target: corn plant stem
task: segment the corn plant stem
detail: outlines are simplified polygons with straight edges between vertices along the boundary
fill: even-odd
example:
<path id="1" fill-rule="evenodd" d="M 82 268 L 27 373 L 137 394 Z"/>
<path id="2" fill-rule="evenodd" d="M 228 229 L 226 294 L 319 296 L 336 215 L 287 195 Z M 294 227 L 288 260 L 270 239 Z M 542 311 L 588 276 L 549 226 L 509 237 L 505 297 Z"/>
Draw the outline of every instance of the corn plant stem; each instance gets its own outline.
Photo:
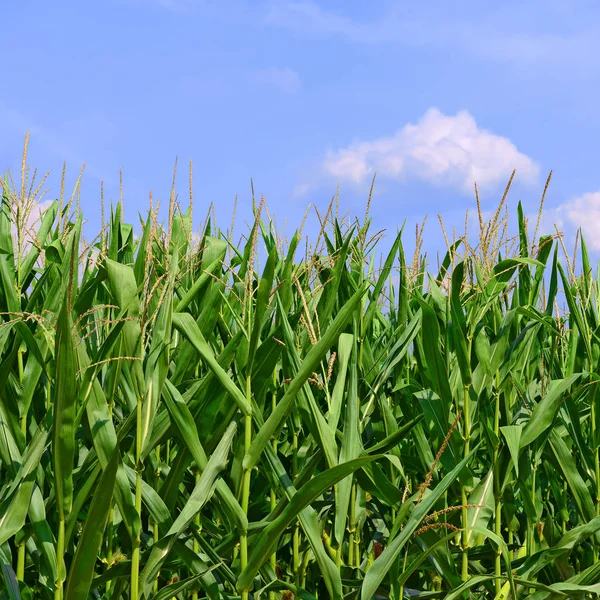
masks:
<path id="1" fill-rule="evenodd" d="M 193 547 L 194 554 L 198 555 L 199 551 L 199 543 L 196 536 L 195 538 L 194 536 Z M 195 516 L 194 523 L 199 531 L 201 527 L 201 518 L 199 513 Z M 200 473 L 199 469 L 196 469 L 195 478 L 195 485 L 197 486 L 200 480 Z M 198 591 L 194 591 L 192 595 L 192 600 L 198 600 L 199 594 L 198 596 Z"/>
<path id="2" fill-rule="evenodd" d="M 532 467 L 531 482 L 531 498 L 532 504 L 535 510 L 535 501 L 536 479 L 536 474 L 537 468 L 534 458 L 534 462 Z M 535 532 L 536 522 L 531 522 L 529 530 L 529 546 L 528 551 L 532 554 L 534 553 L 535 543 Z"/>
<path id="3" fill-rule="evenodd" d="M 161 447 L 159 444 L 156 448 L 155 453 L 157 462 L 156 473 L 155 473 L 157 480 L 160 478 L 161 470 Z M 158 542 L 159 538 L 158 522 L 152 522 L 153 530 L 153 541 L 155 545 Z M 154 593 L 156 594 L 158 591 L 158 575 L 153 584 Z"/>
<path id="4" fill-rule="evenodd" d="M 528 535 L 528 553 L 531 555 L 535 552 L 535 530 L 537 523 L 533 522 L 528 529 L 527 533 Z M 535 511 L 535 500 L 536 478 L 536 474 L 537 466 L 535 462 L 535 457 L 534 457 L 532 469 L 531 480 L 531 501 Z M 537 577 L 535 575 L 531 577 L 531 581 L 536 581 Z M 529 594 L 534 594 L 534 589 L 530 588 Z"/>
<path id="5" fill-rule="evenodd" d="M 354 562 L 354 554 L 355 524 L 355 515 L 356 493 L 356 485 L 354 482 L 351 489 L 350 507 L 349 522 L 348 532 L 349 530 L 348 555 L 348 565 L 352 567 L 355 563 Z"/>
<path id="6" fill-rule="evenodd" d="M 296 521 L 293 537 L 293 553 L 292 568 L 296 585 L 300 585 L 300 568 L 299 557 L 300 535 L 300 525 L 299 521 Z M 292 456 L 293 476 L 294 480 L 298 474 L 298 434 L 295 430 L 293 434 L 292 451 Z"/>
<path id="7" fill-rule="evenodd" d="M 157 544 L 159 540 L 159 536 L 158 523 L 154 522 L 153 525 L 153 540 L 154 544 Z M 158 591 L 158 576 L 157 576 L 154 581 L 153 586 L 155 595 Z"/>
<path id="8" fill-rule="evenodd" d="M 395 486 L 396 482 L 395 466 L 390 462 L 389 466 L 390 474 L 390 480 Z M 397 513 L 396 509 L 392 507 L 390 515 L 391 519 L 392 527 L 396 520 Z"/>
<path id="9" fill-rule="evenodd" d="M 406 568 L 407 561 L 408 555 L 408 550 L 405 550 L 403 559 L 402 568 L 402 572 L 404 572 Z M 404 587 L 403 583 L 399 589 L 398 599 L 401 600 L 403 597 Z"/>
<path id="10" fill-rule="evenodd" d="M 274 390 L 272 394 L 272 410 L 275 410 L 277 403 L 277 394 L 275 390 L 277 389 L 277 380 L 276 371 L 274 371 L 273 378 Z M 274 511 L 277 503 L 277 500 L 274 488 L 270 489 L 270 507 L 272 512 Z M 270 559 L 270 563 L 273 570 L 276 574 L 277 564 L 277 554 L 275 549 L 271 555 Z M 272 441 L 273 452 L 277 455 L 278 447 L 278 442 L 276 437 Z M 275 600 L 276 596 L 274 590 L 269 593 L 269 600 Z"/>
<path id="11" fill-rule="evenodd" d="M 114 526 L 114 505 L 111 505 L 109 512 L 108 522 L 107 529 L 107 571 L 112 566 L 113 556 L 113 548 Z M 112 583 L 111 581 L 108 581 L 106 587 L 108 592 L 110 590 Z"/>
<path id="12" fill-rule="evenodd" d="M 597 487 L 597 495 L 596 514 L 600 517 L 600 456 L 597 448 L 595 454 L 595 472 Z"/>
<path id="13" fill-rule="evenodd" d="M 308 551 L 304 553 L 302 564 L 300 568 L 300 576 L 298 584 L 302 586 L 300 587 L 306 588 L 306 583 L 308 566 L 310 559 L 310 552 Z"/>
<path id="14" fill-rule="evenodd" d="M 352 568 L 354 565 L 354 516 L 356 497 L 356 484 L 352 484 L 352 490 L 350 494 L 350 514 L 348 517 L 348 563 Z"/>
<path id="15" fill-rule="evenodd" d="M 20 542 L 18 546 L 17 567 L 16 576 L 19 581 L 24 581 L 26 550 L 25 542 Z M 18 369 L 20 386 L 22 386 L 24 376 L 23 351 L 18 351 Z M 23 413 L 20 417 L 20 428 L 26 440 L 27 428 L 27 415 Z"/>
<path id="16" fill-rule="evenodd" d="M 243 469 L 241 508 L 247 516 L 248 514 L 250 490 L 251 469 Z M 244 416 L 245 429 L 244 434 L 244 441 L 245 455 L 249 452 L 252 440 L 252 415 L 250 414 Z M 242 572 L 246 567 L 248 560 L 247 531 L 243 531 L 240 537 L 240 565 Z M 251 379 L 248 375 L 246 382 L 246 395 L 249 403 L 251 399 Z M 249 592 L 245 589 L 241 594 L 242 600 L 248 600 Z"/>
<path id="17" fill-rule="evenodd" d="M 462 502 L 462 561 L 461 576 L 463 581 L 467 581 L 469 576 L 468 549 L 469 538 L 468 523 L 468 511 L 467 507 L 468 501 L 468 492 L 467 487 L 463 485 L 461 490 Z M 470 445 L 470 420 L 469 397 L 469 387 L 465 385 L 464 392 L 464 403 L 463 407 L 464 413 L 464 457 L 468 456 Z"/>
<path id="18" fill-rule="evenodd" d="M 461 576 L 463 581 L 467 581 L 468 577 L 468 514 L 468 510 L 466 507 L 468 500 L 467 492 L 465 486 L 463 486 L 461 495 L 462 509 L 461 508 L 463 528 L 462 533 L 462 555 Z"/>
<path id="19" fill-rule="evenodd" d="M 494 519 L 495 533 L 498 537 L 502 537 L 501 493 L 499 465 L 498 463 L 499 453 L 498 441 L 499 437 L 500 408 L 500 394 L 498 390 L 496 391 L 495 402 L 494 433 L 496 437 L 496 444 L 493 455 L 493 478 L 495 505 Z M 502 586 L 502 582 L 500 578 L 502 566 L 501 563 L 501 551 L 498 547 L 495 559 L 495 577 L 496 575 L 495 585 L 496 595 L 500 593 Z M 498 383 L 498 375 L 496 379 Z"/>
<path id="20" fill-rule="evenodd" d="M 563 485 L 563 495 L 562 500 L 566 510 L 568 511 L 568 489 L 566 481 Z M 567 518 L 566 520 L 563 516 L 562 523 L 562 531 L 563 535 L 567 532 L 568 512 L 567 514 Z"/>
<path id="21" fill-rule="evenodd" d="M 57 544 L 56 555 L 57 555 L 58 573 L 57 581 L 55 583 L 55 587 L 54 600 L 62 600 L 63 596 L 63 589 L 65 574 L 64 556 L 65 552 L 65 516 L 61 514 L 59 517 L 59 524 Z"/>
<path id="22" fill-rule="evenodd" d="M 253 300 L 250 290 L 251 279 L 247 279 L 244 295 L 244 310 L 243 319 L 247 328 L 249 339 L 253 328 L 253 319 L 252 308 Z M 248 515 L 251 471 L 244 467 L 242 475 L 241 508 L 246 516 Z M 244 457 L 249 453 L 252 440 L 252 414 L 247 414 L 244 418 Z M 240 568 L 243 573 L 248 563 L 248 547 L 247 530 L 243 530 L 240 536 Z M 246 400 L 250 406 L 252 403 L 252 389 L 251 382 L 252 364 L 247 365 L 246 386 Z M 248 270 L 247 275 L 253 276 L 252 271 L 254 267 L 253 258 L 251 258 L 250 263 L 246 266 Z M 245 589 L 241 594 L 242 600 L 248 600 L 249 596 L 249 592 Z M 255 249 L 253 240 L 252 253 Z M 255 227 L 259 227 L 256 222 Z"/>
<path id="23" fill-rule="evenodd" d="M 337 564 L 338 557 L 337 549 L 333 547 L 332 542 L 332 537 L 327 530 L 324 530 L 322 536 L 322 540 L 325 548 L 327 552 L 333 561 Z"/>
<path id="24" fill-rule="evenodd" d="M 270 490 L 270 507 L 272 512 L 274 511 L 277 503 L 275 494 L 274 490 Z M 272 569 L 276 574 L 277 562 L 277 556 L 275 550 L 270 557 L 270 564 Z M 276 596 L 275 597 L 275 592 L 271 591 L 269 593 L 269 600 L 275 600 Z M 274 448 L 276 452 L 276 446 L 274 441 Z"/>
<path id="25" fill-rule="evenodd" d="M 598 448 L 594 452 L 594 460 L 596 484 L 596 511 L 597 515 L 600 515 L 600 458 Z M 595 444 L 597 434 L 596 423 L 596 393 L 590 406 L 590 419 L 592 444 Z"/>
<path id="26" fill-rule="evenodd" d="M 396 469 L 392 463 L 390 463 L 390 480 L 395 486 L 396 482 Z M 392 508 L 392 509 L 390 513 L 390 521 L 392 524 L 392 527 L 396 521 L 396 519 L 397 513 L 395 508 Z"/>
<path id="27" fill-rule="evenodd" d="M 354 535 L 352 532 L 349 534 L 348 547 L 348 563 L 350 566 L 354 566 L 353 548 L 354 544 Z"/>
<path id="28" fill-rule="evenodd" d="M 293 540 L 293 560 L 292 567 L 294 575 L 295 581 L 298 585 L 300 580 L 300 564 L 299 557 L 300 535 L 300 523 L 297 521 L 294 529 Z"/>
<path id="29" fill-rule="evenodd" d="M 111 504 L 108 520 L 107 527 L 107 570 L 111 568 L 113 559 L 113 548 L 114 526 L 114 504 Z M 110 394 L 110 401 L 108 405 L 109 415 L 112 421 L 113 415 L 113 409 L 114 405 L 113 400 L 114 395 Z M 108 592 L 112 586 L 112 581 L 108 580 L 106 588 Z M 119 360 L 117 367 L 117 369 L 120 362 Z"/>
<path id="30" fill-rule="evenodd" d="M 139 596 L 139 581 L 140 559 L 141 527 L 142 491 L 142 466 L 141 462 L 142 446 L 143 442 L 142 437 L 142 399 L 138 397 L 137 408 L 136 454 L 136 478 L 135 507 L 137 515 L 140 519 L 139 530 L 134 533 L 134 537 L 132 541 L 131 576 L 130 586 L 131 592 L 130 596 L 131 600 L 138 600 Z"/>
<path id="31" fill-rule="evenodd" d="M 599 449 L 596 447 L 594 451 L 594 463 L 596 487 L 596 514 L 600 517 L 600 458 Z M 597 391 L 593 396 L 591 404 L 591 416 L 592 444 L 596 445 L 596 440 L 597 436 L 596 431 L 596 399 L 598 395 Z M 599 549 L 598 544 L 595 538 L 593 538 L 594 551 L 593 556 L 594 563 L 598 562 L 599 558 Z"/>

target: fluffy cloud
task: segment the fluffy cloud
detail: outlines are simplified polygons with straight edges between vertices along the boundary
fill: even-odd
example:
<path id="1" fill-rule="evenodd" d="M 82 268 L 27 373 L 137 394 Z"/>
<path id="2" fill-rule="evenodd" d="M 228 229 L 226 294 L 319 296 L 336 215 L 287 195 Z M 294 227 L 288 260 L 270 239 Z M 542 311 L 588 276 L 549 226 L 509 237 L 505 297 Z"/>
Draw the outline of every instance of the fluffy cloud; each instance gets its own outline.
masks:
<path id="1" fill-rule="evenodd" d="M 517 169 L 517 180 L 530 184 L 538 180 L 539 168 L 533 160 L 518 150 L 509 139 L 478 127 L 474 118 L 466 111 L 461 111 L 455 116 L 446 116 L 435 108 L 430 108 L 416 124 L 408 124 L 391 136 L 367 141 L 356 141 L 347 147 L 327 154 L 323 166 L 327 173 L 339 180 L 362 184 L 376 172 L 381 176 L 393 179 L 417 179 L 440 185 L 448 185 L 472 193 L 474 181 L 482 188 L 492 188 L 507 181 L 513 169 Z"/>
<path id="2" fill-rule="evenodd" d="M 584 195 L 574 198 L 545 213 L 544 221 L 544 225 L 549 223 L 554 224 L 568 236 L 572 236 L 577 229 L 581 229 L 587 246 L 591 249 L 600 250 L 600 191 L 583 194 Z M 543 230 L 551 233 L 555 229 L 547 227 Z"/>

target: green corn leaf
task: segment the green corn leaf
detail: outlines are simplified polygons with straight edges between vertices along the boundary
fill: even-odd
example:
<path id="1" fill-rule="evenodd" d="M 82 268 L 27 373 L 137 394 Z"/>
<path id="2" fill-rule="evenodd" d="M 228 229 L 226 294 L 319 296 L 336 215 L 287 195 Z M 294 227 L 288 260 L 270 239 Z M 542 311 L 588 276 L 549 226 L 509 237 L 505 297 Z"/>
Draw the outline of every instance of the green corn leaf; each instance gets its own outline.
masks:
<path id="1" fill-rule="evenodd" d="M 477 530 L 486 528 L 493 513 L 494 507 L 493 468 L 486 474 L 469 495 L 468 500 L 468 505 L 475 505 L 467 509 L 467 520 L 469 528 L 468 535 L 468 540 L 469 546 L 478 545 L 479 541 L 474 539 L 474 534 Z"/>
<path id="2" fill-rule="evenodd" d="M 358 384 L 358 370 L 356 361 L 350 366 L 350 373 L 343 436 L 339 457 L 339 464 L 347 463 L 358 458 L 363 452 L 363 448 L 360 433 Z M 353 478 L 349 476 L 340 481 L 336 487 L 336 505 L 334 529 L 335 540 L 340 546 L 343 542 L 345 528 L 349 511 Z M 355 345 L 355 356 L 357 350 Z"/>
<path id="3" fill-rule="evenodd" d="M 558 410 L 562 396 L 581 375 L 578 373 L 572 375 L 565 379 L 553 382 L 549 390 L 539 403 L 535 405 L 531 417 L 525 426 L 522 433 L 520 443 L 520 448 L 524 448 L 534 441 L 550 427 Z"/>
<path id="4" fill-rule="evenodd" d="M 342 409 L 345 389 L 347 372 L 353 344 L 354 336 L 346 333 L 342 333 L 339 338 L 338 343 L 337 354 L 338 372 L 335 384 L 331 396 L 331 401 L 328 421 L 331 428 L 336 431 Z"/>
<path id="5" fill-rule="evenodd" d="M 467 337 L 466 322 L 463 310 L 463 304 L 461 300 L 461 292 L 464 276 L 464 262 L 461 262 L 454 266 L 452 277 L 451 299 L 450 303 L 452 319 L 452 333 L 454 341 L 456 355 L 460 370 L 463 386 L 469 386 L 471 383 L 471 371 L 469 346 Z"/>
<path id="6" fill-rule="evenodd" d="M 361 590 L 361 600 L 370 600 L 392 566 L 400 552 L 419 525 L 437 501 L 456 479 L 478 448 L 474 448 L 465 458 L 458 463 L 454 469 L 443 478 L 440 482 L 414 509 L 401 532 L 393 540 L 371 566 L 366 575 Z"/>
<path id="7" fill-rule="evenodd" d="M 583 518 L 589 521 L 593 520 L 596 515 L 595 507 L 586 484 L 580 474 L 575 460 L 571 452 L 563 440 L 554 429 L 550 434 L 549 438 L 549 442 L 563 475 L 569 486 L 575 503 L 579 511 Z"/>
<path id="8" fill-rule="evenodd" d="M 182 510 L 177 517 L 164 537 L 153 547 L 142 572 L 140 582 L 141 589 L 145 589 L 146 585 L 149 585 L 158 572 L 160 566 L 181 534 L 204 505 L 210 500 L 220 473 L 225 467 L 236 427 L 235 423 L 232 423 L 221 440 L 218 447 L 210 458 L 197 484 Z"/>
<path id="9" fill-rule="evenodd" d="M 314 499 L 330 487 L 366 464 L 381 457 L 378 455 L 366 457 L 362 457 L 340 464 L 319 474 L 306 484 L 293 496 L 288 505 L 281 515 L 266 527 L 257 540 L 252 542 L 253 549 L 246 569 L 241 573 L 237 583 L 238 590 L 249 590 L 255 575 L 270 555 L 271 551 L 283 532 L 305 507 L 309 505 Z"/>
<path id="10" fill-rule="evenodd" d="M 363 288 L 356 292 L 338 313 L 334 320 L 324 333 L 321 339 L 311 349 L 306 356 L 300 368 L 287 389 L 285 394 L 255 437 L 248 453 L 244 459 L 244 468 L 249 469 L 253 468 L 260 458 L 262 452 L 283 420 L 289 415 L 297 394 L 328 351 L 338 339 L 340 334 L 349 322 L 355 309 L 367 290 Z"/>
<path id="11" fill-rule="evenodd" d="M 523 429 L 523 425 L 513 425 L 509 426 L 504 426 L 500 428 L 500 430 L 506 440 L 507 446 L 518 478 L 519 470 L 519 453 L 521 446 L 521 438 Z"/>
<path id="12" fill-rule="evenodd" d="M 201 574 L 173 583 L 162 588 L 157 594 L 153 596 L 153 600 L 170 600 L 173 598 L 180 597 L 181 594 L 193 592 L 202 588 L 202 580 L 206 577 L 204 576 L 217 568 L 214 566 L 209 569 L 207 569 Z"/>
<path id="13" fill-rule="evenodd" d="M 69 572 L 64 596 L 65 600 L 75 600 L 88 597 L 94 573 L 97 557 L 99 553 L 112 501 L 113 493 L 119 461 L 119 453 L 116 449 L 100 479 L 92 500 L 79 542 Z"/>
<path id="14" fill-rule="evenodd" d="M 188 313 L 175 313 L 173 316 L 173 324 L 181 334 L 187 338 L 207 364 L 221 384 L 231 396 L 241 411 L 247 415 L 251 414 L 252 410 L 246 398 L 239 388 L 220 365 L 215 357 L 213 352 L 205 340 L 196 323 Z"/>
<path id="15" fill-rule="evenodd" d="M 208 461 L 206 454 L 198 438 L 197 430 L 191 413 L 176 388 L 168 380 L 166 381 L 164 398 L 169 412 L 183 442 L 187 447 L 201 472 L 206 468 Z M 220 499 L 227 508 L 230 515 L 241 531 L 248 528 L 248 519 L 224 480 L 218 479 L 215 490 Z"/>
<path id="16" fill-rule="evenodd" d="M 268 256 L 263 274 L 258 288 L 256 302 L 255 313 L 255 317 L 253 321 L 253 327 L 250 338 L 249 349 L 249 353 L 247 365 L 247 369 L 251 371 L 253 364 L 256 351 L 259 341 L 260 333 L 265 321 L 265 315 L 268 305 L 273 285 L 277 255 L 277 249 L 273 247 Z"/>
<path id="17" fill-rule="evenodd" d="M 32 473 L 22 482 L 15 492 L 0 505 L 0 544 L 3 544 L 23 528 L 25 522 L 29 507 L 30 500 L 32 495 L 35 483 L 34 473 Z"/>
<path id="18" fill-rule="evenodd" d="M 69 299 L 66 295 L 57 324 L 55 355 L 56 370 L 55 379 L 53 438 L 52 449 L 54 465 L 55 485 L 58 509 L 61 519 L 70 513 L 73 499 L 73 473 L 75 450 L 75 432 L 74 428 L 76 413 L 76 365 L 72 332 L 72 325 L 69 306 Z"/>
<path id="19" fill-rule="evenodd" d="M 17 579 L 14 572 L 10 566 L 3 563 L 1 566 L 3 578 L 5 583 L 5 587 L 8 595 L 9 600 L 21 600 L 21 596 Z"/>
<path id="20" fill-rule="evenodd" d="M 423 301 L 419 299 L 419 303 L 422 311 L 422 326 L 423 348 L 428 374 L 432 388 L 442 400 L 447 411 L 452 404 L 452 394 L 445 364 L 440 351 L 440 330 L 436 315 L 431 307 Z"/>

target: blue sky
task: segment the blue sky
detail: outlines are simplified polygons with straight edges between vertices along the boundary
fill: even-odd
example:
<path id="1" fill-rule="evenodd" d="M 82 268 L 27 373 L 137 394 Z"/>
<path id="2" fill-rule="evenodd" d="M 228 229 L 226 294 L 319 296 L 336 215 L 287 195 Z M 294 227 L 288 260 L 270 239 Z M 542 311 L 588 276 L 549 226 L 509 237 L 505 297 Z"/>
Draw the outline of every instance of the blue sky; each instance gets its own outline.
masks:
<path id="1" fill-rule="evenodd" d="M 30 161 L 38 170 L 52 170 L 50 196 L 56 196 L 63 159 L 67 161 L 71 186 L 85 161 L 81 204 L 91 225 L 99 223 L 99 181 L 104 180 L 107 198 L 118 199 L 119 166 L 123 166 L 126 215 L 132 221 L 147 205 L 149 189 L 167 205 L 175 155 L 180 161 L 178 192 L 185 198 L 187 161 L 194 160 L 195 214 L 200 215 L 214 201 L 221 226 L 228 227 L 234 197 L 239 196 L 241 216 L 248 215 L 251 177 L 280 223 L 288 219 L 288 230 L 298 226 L 308 202 L 324 209 L 340 182 L 342 209 L 361 215 L 373 172 L 377 171 L 376 193 L 371 206 L 375 227 L 394 231 L 406 219 L 410 226 L 429 214 L 428 244 L 439 242 L 437 214 L 441 213 L 450 227 L 463 224 L 465 209 L 474 210 L 473 178 L 479 182 L 484 209 L 494 208 L 514 167 L 518 173 L 510 198 L 511 208 L 522 199 L 528 212 L 535 213 L 548 171 L 555 170 L 547 201 L 548 219 L 558 221 L 569 237 L 582 225 L 589 245 L 600 250 L 600 177 L 598 168 L 600 129 L 600 4 L 581 0 L 486 3 L 470 1 L 423 3 L 376 0 L 265 0 L 110 0 L 91 2 L 22 0 L 3 5 L 3 93 L 0 99 L 0 167 L 18 170 L 25 131 L 31 130 Z"/>

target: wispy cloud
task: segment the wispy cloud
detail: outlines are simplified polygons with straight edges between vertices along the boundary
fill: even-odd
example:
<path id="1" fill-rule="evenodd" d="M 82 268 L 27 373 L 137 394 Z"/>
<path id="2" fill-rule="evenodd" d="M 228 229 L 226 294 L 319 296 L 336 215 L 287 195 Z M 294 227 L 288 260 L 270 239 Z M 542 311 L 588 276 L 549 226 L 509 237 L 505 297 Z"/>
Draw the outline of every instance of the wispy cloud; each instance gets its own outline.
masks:
<path id="1" fill-rule="evenodd" d="M 600 190 L 583 194 L 544 212 L 543 230 L 551 234 L 554 230 L 553 224 L 568 237 L 573 238 L 577 230 L 581 229 L 587 246 L 596 251 L 600 250 Z"/>
<path id="2" fill-rule="evenodd" d="M 335 37 L 362 44 L 397 44 L 415 47 L 452 47 L 466 52 L 476 58 L 511 62 L 521 65 L 545 63 L 561 63 L 572 68 L 575 60 L 597 64 L 593 59 L 600 50 L 600 39 L 598 28 L 584 23 L 575 28 L 563 27 L 564 9 L 560 3 L 540 4 L 541 18 L 552 21 L 554 26 L 542 30 L 538 19 L 526 20 L 524 10 L 519 12 L 520 18 L 515 23 L 515 5 L 509 5 L 488 11 L 484 15 L 474 16 L 470 10 L 466 16 L 460 17 L 460 9 L 441 14 L 426 9 L 411 13 L 392 4 L 375 19 L 361 20 L 327 8 L 313 0 L 280 0 L 266 3 L 263 23 L 268 26 L 286 28 L 312 36 Z"/>
<path id="3" fill-rule="evenodd" d="M 328 153 L 323 163 L 324 172 L 337 179 L 360 185 L 377 173 L 385 178 L 400 180 L 414 179 L 457 188 L 472 194 L 474 181 L 482 188 L 492 188 L 506 182 L 513 169 L 517 169 L 517 177 L 521 182 L 530 183 L 537 181 L 539 168 L 533 160 L 518 150 L 509 139 L 478 127 L 474 118 L 465 110 L 454 116 L 446 116 L 435 108 L 430 108 L 416 124 L 407 124 L 391 136 L 365 141 L 356 141 L 347 147 Z"/>
<path id="4" fill-rule="evenodd" d="M 389 44 L 420 48 L 451 48 L 462 52 L 477 60 L 490 60 L 509 63 L 521 67 L 545 64 L 576 70 L 600 69 L 600 63 L 594 59 L 600 52 L 600 38 L 594 6 L 584 0 L 573 0 L 569 4 L 558 0 L 533 0 L 528 7 L 538 7 L 527 11 L 519 2 L 509 2 L 480 11 L 475 3 L 460 3 L 446 10 L 444 6 L 411 8 L 392 2 L 383 2 L 377 15 L 371 18 L 359 18 L 347 11 L 333 10 L 328 3 L 314 0 L 230 0 L 226 3 L 220 3 L 215 0 L 152 0 L 155 4 L 173 13 L 201 13 L 270 27 L 288 29 L 309 37 L 335 38 L 355 43 L 372 45 Z M 590 15 L 589 20 L 573 19 L 573 13 Z"/>
<path id="5" fill-rule="evenodd" d="M 255 70 L 250 78 L 257 84 L 276 88 L 286 93 L 294 93 L 300 90 L 301 86 L 301 82 L 299 74 L 291 68 L 285 67 L 284 68 L 271 66 L 267 68 Z"/>

